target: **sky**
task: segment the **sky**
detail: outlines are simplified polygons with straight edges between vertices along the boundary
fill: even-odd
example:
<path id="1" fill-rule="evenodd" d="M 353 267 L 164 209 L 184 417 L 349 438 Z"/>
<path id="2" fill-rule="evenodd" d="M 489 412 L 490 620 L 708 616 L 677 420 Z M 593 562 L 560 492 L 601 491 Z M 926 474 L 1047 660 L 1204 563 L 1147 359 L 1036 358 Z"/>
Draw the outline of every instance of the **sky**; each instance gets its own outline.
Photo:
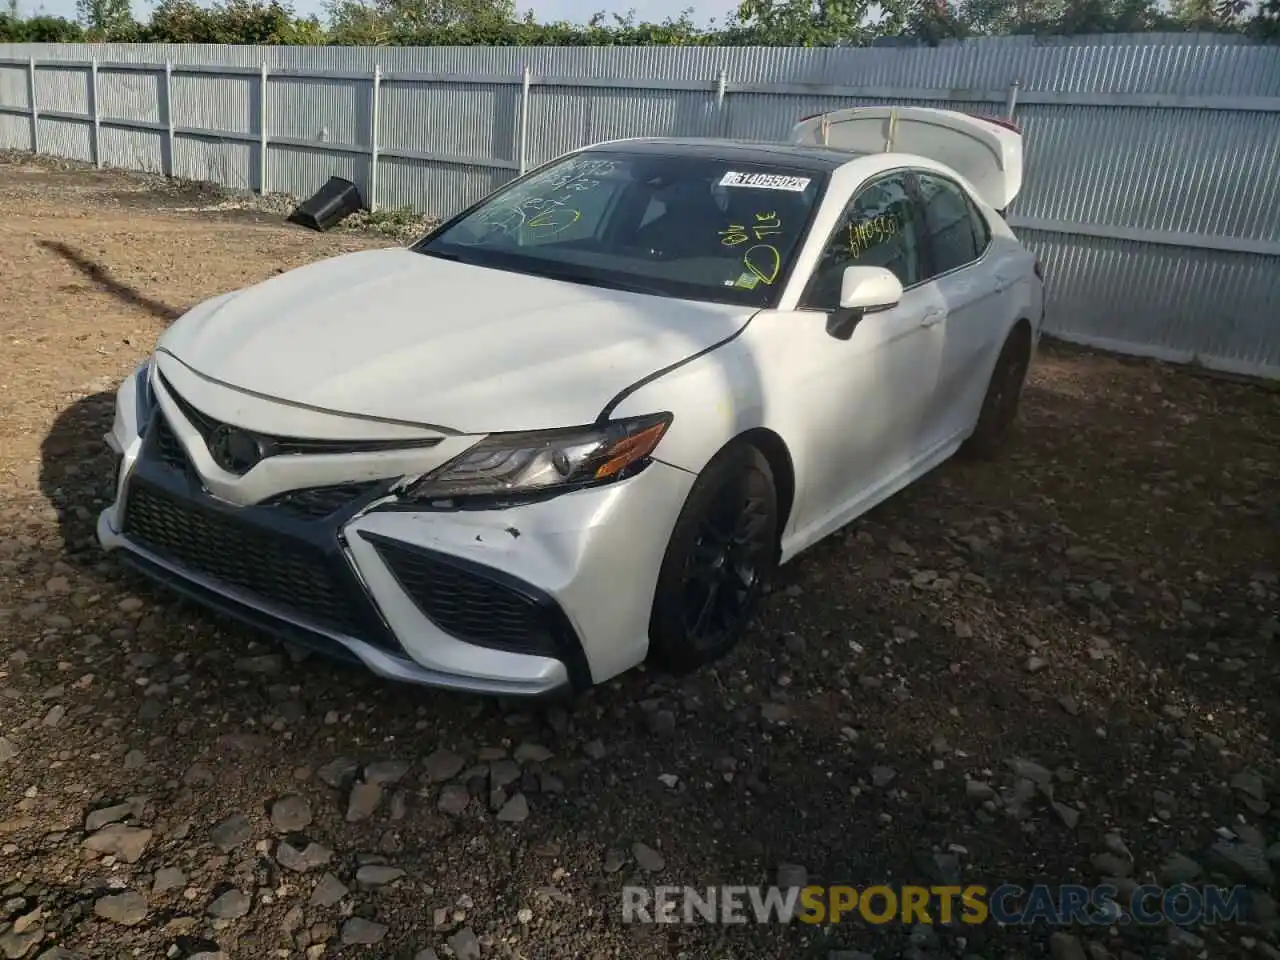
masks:
<path id="1" fill-rule="evenodd" d="M 599 10 L 622 13 L 634 8 L 638 20 L 660 22 L 666 18 L 678 16 L 685 8 L 694 7 L 699 11 L 694 15 L 695 21 L 704 24 L 712 17 L 721 22 L 728 11 L 736 8 L 736 3 L 727 3 L 719 0 L 590 0 L 517 0 L 517 5 L 521 11 L 532 9 L 537 19 L 545 21 L 565 21 L 582 23 Z M 19 0 L 22 14 L 42 12 L 48 15 L 75 18 L 75 0 Z M 322 0 L 294 0 L 294 8 L 301 15 L 315 14 L 323 18 Z M 151 4 L 145 0 L 133 0 L 134 15 L 143 20 L 149 15 Z"/>

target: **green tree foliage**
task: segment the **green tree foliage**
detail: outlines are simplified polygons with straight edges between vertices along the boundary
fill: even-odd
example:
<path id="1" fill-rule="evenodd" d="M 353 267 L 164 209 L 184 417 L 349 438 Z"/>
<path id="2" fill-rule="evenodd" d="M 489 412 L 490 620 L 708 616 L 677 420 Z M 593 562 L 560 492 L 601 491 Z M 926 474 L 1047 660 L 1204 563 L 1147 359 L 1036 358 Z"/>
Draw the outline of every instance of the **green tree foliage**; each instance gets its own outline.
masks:
<path id="1" fill-rule="evenodd" d="M 130 39 L 136 29 L 131 10 L 129 0 L 77 0 L 76 4 L 79 22 L 86 29 L 86 38 L 94 40 Z"/>
<path id="2" fill-rule="evenodd" d="M 160 0 L 146 24 L 133 21 L 127 0 L 77 0 L 79 23 L 56 17 L 19 17 L 15 0 L 7 0 L 10 12 L 0 15 L 0 42 L 87 41 L 315 45 L 660 46 L 717 45 L 806 46 L 859 46 L 892 36 L 932 44 L 952 39 L 1025 33 L 1047 35 L 1186 30 L 1243 32 L 1261 39 L 1280 40 L 1280 0 L 1048 0 L 740 0 L 737 11 L 725 24 L 701 26 L 694 22 L 692 9 L 658 24 L 638 20 L 633 10 L 623 15 L 598 13 L 585 24 L 545 23 L 516 15 L 515 0 L 327 0 L 326 22 L 297 16 L 288 0 Z"/>

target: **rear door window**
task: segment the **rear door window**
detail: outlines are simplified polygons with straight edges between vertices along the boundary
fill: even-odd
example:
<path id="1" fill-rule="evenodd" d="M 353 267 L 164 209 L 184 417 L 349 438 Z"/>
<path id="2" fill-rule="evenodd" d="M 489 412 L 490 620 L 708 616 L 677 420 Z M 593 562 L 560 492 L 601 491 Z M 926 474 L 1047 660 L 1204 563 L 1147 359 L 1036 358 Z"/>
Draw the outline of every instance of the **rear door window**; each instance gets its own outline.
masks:
<path id="1" fill-rule="evenodd" d="M 921 172 L 916 177 L 920 200 L 924 211 L 925 231 L 931 254 L 931 275 L 937 276 L 959 269 L 978 260 L 987 245 L 975 235 L 974 210 L 968 198 L 958 186 L 947 179 Z"/>

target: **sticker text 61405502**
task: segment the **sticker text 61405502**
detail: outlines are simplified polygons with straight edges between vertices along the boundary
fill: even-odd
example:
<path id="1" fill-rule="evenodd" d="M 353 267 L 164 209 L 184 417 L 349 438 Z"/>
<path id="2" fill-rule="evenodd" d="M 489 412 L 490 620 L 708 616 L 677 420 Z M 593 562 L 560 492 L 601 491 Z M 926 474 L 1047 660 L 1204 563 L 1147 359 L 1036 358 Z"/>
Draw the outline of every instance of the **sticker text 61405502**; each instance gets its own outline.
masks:
<path id="1" fill-rule="evenodd" d="M 728 171 L 721 177 L 720 186 L 732 187 L 803 192 L 811 182 L 811 178 L 777 174 L 751 173 Z"/>

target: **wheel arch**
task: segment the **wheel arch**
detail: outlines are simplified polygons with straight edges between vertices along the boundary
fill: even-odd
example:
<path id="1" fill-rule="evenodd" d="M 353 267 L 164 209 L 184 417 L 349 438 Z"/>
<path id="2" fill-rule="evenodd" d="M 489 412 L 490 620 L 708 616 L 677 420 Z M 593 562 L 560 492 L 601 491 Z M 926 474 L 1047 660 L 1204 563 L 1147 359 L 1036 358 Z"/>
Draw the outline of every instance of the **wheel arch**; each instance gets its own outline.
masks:
<path id="1" fill-rule="evenodd" d="M 796 479 L 794 462 L 787 444 L 777 432 L 765 426 L 755 426 L 742 431 L 729 439 L 707 459 L 706 464 L 711 463 L 727 449 L 737 444 L 745 443 L 755 448 L 764 456 L 770 467 L 778 500 L 778 536 L 781 541 L 794 505 L 796 492 Z"/>

